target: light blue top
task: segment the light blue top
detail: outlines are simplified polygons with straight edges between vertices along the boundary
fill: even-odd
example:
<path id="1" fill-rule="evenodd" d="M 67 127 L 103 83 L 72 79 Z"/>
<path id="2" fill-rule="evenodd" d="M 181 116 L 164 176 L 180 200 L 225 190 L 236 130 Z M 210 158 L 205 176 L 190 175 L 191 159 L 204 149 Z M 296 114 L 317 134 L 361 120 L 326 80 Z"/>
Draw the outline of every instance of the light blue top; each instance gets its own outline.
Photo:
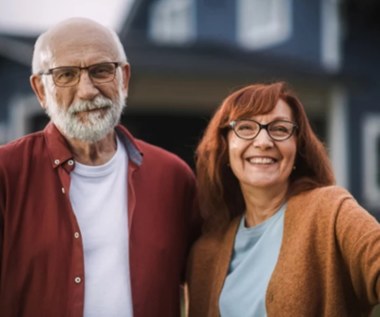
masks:
<path id="1" fill-rule="evenodd" d="M 222 317 L 262 317 L 266 316 L 265 297 L 269 281 L 277 261 L 282 240 L 284 219 L 284 213 L 286 209 L 286 205 L 282 205 L 279 210 L 273 216 L 257 226 L 249 228 L 244 227 L 245 217 L 242 217 L 236 236 L 233 253 L 229 269 L 219 300 L 219 306 Z"/>

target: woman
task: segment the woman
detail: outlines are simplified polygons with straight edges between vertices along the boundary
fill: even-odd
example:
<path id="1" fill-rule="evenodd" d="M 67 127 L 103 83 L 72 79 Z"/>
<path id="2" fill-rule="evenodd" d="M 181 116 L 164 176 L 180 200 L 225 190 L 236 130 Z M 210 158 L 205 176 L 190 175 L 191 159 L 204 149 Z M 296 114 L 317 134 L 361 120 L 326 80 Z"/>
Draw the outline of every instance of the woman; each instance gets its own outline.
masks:
<path id="1" fill-rule="evenodd" d="M 237 316 L 269 316 L 273 317 L 316 316 L 368 316 L 373 306 L 379 302 L 380 290 L 380 224 L 360 206 L 346 190 L 334 186 L 334 175 L 325 149 L 312 130 L 302 104 L 284 83 L 280 83 L 251 85 L 235 92 L 226 98 L 211 120 L 197 149 L 196 165 L 201 203 L 205 219 L 205 232 L 193 248 L 189 261 L 188 279 L 189 283 L 190 317 Z"/>

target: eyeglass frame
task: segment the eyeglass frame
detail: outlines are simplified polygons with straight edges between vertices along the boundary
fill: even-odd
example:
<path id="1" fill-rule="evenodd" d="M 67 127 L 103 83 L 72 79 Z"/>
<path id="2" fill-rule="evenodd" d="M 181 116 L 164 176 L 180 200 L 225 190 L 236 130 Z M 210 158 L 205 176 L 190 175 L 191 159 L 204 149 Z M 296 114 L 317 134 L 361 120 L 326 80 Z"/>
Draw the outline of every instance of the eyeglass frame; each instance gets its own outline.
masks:
<path id="1" fill-rule="evenodd" d="M 72 87 L 78 84 L 79 83 L 82 70 L 86 70 L 92 82 L 96 84 L 101 84 L 110 82 L 114 79 L 116 75 L 116 71 L 118 67 L 123 66 L 124 63 L 120 62 L 101 62 L 103 63 L 98 63 L 90 65 L 85 67 L 75 66 L 61 66 L 49 69 L 45 72 L 41 71 L 37 74 L 41 76 L 44 75 L 52 75 L 52 79 L 55 85 L 59 87 Z M 55 80 L 54 81 L 53 71 L 59 69 L 64 69 L 67 68 L 79 69 L 77 79 L 74 83 L 67 85 L 57 84 Z M 104 64 L 112 64 L 115 66 L 115 70 L 113 74 L 112 78 L 106 81 L 97 82 L 91 75 L 89 71 L 89 69 L 95 66 L 103 65 Z"/>
<path id="2" fill-rule="evenodd" d="M 253 140 L 259 135 L 262 129 L 266 130 L 266 131 L 268 135 L 273 141 L 280 142 L 287 140 L 293 136 L 295 131 L 298 129 L 298 125 L 295 122 L 281 119 L 279 120 L 274 120 L 266 124 L 262 124 L 252 119 L 238 119 L 232 121 L 228 123 L 229 128 L 232 129 L 236 136 L 240 138 L 240 139 L 252 141 Z M 287 137 L 283 139 L 279 139 L 273 138 L 268 127 L 275 122 L 283 122 L 290 123 L 293 125 L 290 133 Z M 242 122 L 240 121 L 248 121 L 256 123 L 259 127 L 257 134 L 254 136 L 249 138 L 240 136 L 235 129 L 236 126 L 238 122 Z"/>

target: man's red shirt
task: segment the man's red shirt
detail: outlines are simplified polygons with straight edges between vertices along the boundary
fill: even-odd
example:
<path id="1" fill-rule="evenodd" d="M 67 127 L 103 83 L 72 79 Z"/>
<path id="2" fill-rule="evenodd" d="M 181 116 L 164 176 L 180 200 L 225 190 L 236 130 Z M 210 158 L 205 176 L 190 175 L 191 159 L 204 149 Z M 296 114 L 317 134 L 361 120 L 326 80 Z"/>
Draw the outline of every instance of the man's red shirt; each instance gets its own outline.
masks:
<path id="1" fill-rule="evenodd" d="M 80 230 L 69 199 L 70 173 L 75 167 L 73 156 L 65 140 L 51 122 L 44 130 L 24 137 L 0 147 L 0 317 L 83 317 L 85 283 L 84 253 Z M 133 138 L 125 128 L 120 125 L 115 129 L 126 147 L 129 156 L 128 173 L 128 209 L 130 269 L 134 317 L 178 317 L 180 313 L 180 287 L 185 267 L 187 252 L 191 243 L 198 233 L 194 176 L 190 168 L 175 155 L 157 147 Z"/>

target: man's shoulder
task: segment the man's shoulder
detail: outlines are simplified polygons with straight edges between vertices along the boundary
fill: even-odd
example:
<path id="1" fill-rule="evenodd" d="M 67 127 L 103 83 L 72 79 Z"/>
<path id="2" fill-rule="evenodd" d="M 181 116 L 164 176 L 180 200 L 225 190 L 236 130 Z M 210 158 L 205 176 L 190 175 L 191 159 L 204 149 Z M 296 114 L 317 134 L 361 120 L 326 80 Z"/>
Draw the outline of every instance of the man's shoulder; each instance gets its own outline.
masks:
<path id="1" fill-rule="evenodd" d="M 145 155 L 146 153 L 158 155 L 162 157 L 175 160 L 180 159 L 177 155 L 167 150 L 162 147 L 148 142 L 140 139 L 135 139 L 136 143 L 143 153 Z"/>
<path id="2" fill-rule="evenodd" d="M 9 155 L 16 155 L 20 153 L 30 150 L 34 150 L 33 149 L 37 142 L 38 143 L 44 142 L 44 136 L 43 131 L 39 131 L 32 133 L 13 140 L 5 144 L 1 145 L 0 146 L 0 157 L 4 158 L 5 157 Z"/>
<path id="3" fill-rule="evenodd" d="M 166 165 L 167 164 L 177 166 L 182 169 L 191 169 L 186 162 L 176 154 L 165 149 L 157 145 L 152 144 L 143 140 L 137 139 L 135 141 L 136 143 L 143 153 L 144 161 L 148 161 L 150 162 L 154 161 L 157 163 Z"/>
<path id="4" fill-rule="evenodd" d="M 37 132 L 35 133 L 29 134 L 19 138 L 11 141 L 6 144 L 0 146 L 0 174 L 2 175 L 7 174 L 12 175 L 16 175 L 28 165 L 33 159 L 36 155 L 40 155 L 43 151 L 44 145 L 44 138 L 42 132 Z"/>

